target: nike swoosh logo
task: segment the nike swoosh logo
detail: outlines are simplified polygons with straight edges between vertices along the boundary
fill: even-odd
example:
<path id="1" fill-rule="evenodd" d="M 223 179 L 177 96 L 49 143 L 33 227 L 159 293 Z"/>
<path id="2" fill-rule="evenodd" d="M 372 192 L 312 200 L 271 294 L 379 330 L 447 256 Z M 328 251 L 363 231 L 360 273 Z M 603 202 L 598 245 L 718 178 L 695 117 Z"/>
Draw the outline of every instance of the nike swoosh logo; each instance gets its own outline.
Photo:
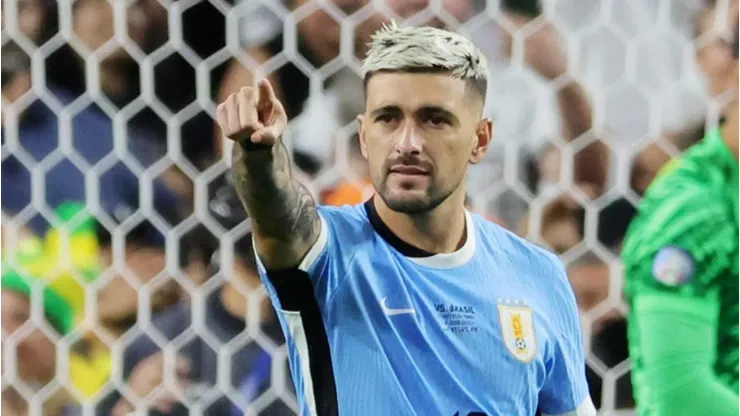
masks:
<path id="1" fill-rule="evenodd" d="M 400 309 L 396 309 L 388 308 L 386 304 L 387 300 L 387 296 L 381 299 L 381 306 L 383 311 L 386 316 L 390 316 L 408 314 L 415 314 L 416 310 L 412 308 Z"/>

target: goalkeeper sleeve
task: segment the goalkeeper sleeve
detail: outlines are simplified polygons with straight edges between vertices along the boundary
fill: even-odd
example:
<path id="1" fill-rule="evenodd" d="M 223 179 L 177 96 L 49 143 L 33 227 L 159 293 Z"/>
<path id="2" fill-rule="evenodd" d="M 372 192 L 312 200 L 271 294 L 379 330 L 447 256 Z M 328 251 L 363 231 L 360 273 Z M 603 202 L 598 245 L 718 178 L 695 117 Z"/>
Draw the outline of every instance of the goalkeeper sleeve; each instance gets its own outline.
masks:
<path id="1" fill-rule="evenodd" d="M 735 416 L 739 414 L 738 393 L 717 379 L 712 367 L 716 358 L 719 303 L 715 295 L 700 298 L 682 296 L 668 292 L 641 293 L 635 297 L 631 317 L 641 340 L 640 353 L 643 363 L 643 376 L 637 382 L 644 385 L 638 387 L 648 390 L 649 403 L 640 403 L 657 416 L 707 415 L 720 416 Z"/>

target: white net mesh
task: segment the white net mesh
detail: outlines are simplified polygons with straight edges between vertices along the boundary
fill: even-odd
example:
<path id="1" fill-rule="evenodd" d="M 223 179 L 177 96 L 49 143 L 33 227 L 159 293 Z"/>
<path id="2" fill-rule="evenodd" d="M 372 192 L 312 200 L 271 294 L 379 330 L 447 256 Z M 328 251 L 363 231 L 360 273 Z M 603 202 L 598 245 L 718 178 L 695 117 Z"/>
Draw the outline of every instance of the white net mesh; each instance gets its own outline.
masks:
<path id="1" fill-rule="evenodd" d="M 213 119 L 217 102 L 246 83 L 269 75 L 292 117 L 286 137 L 302 175 L 325 203 L 357 202 L 369 194 L 354 142 L 354 115 L 362 109 L 359 61 L 367 35 L 388 17 L 410 24 L 443 23 L 473 38 L 490 58 L 491 74 L 485 114 L 495 120 L 495 142 L 485 162 L 471 169 L 469 192 L 473 210 L 558 252 L 567 264 L 582 311 L 592 395 L 604 415 L 625 413 L 632 405 L 623 321 L 618 243 L 640 194 L 660 166 L 698 137 L 691 130 L 716 123 L 718 106 L 710 106 L 706 79 L 701 76 L 694 52 L 730 32 L 731 1 L 719 1 L 712 31 L 696 41 L 697 16 L 704 11 L 700 0 L 550 0 L 470 1 L 252 0 L 182 0 L 3 0 L 2 205 L 4 273 L 22 262 L 14 255 L 33 234 L 42 238 L 50 227 L 61 227 L 58 204 L 79 200 L 96 219 L 98 273 L 91 279 L 76 272 L 58 280 L 57 271 L 70 269 L 57 262 L 30 280 L 32 303 L 28 311 L 3 295 L 3 409 L 26 405 L 30 414 L 95 413 L 108 412 L 117 404 L 128 411 L 156 408 L 165 413 L 283 415 L 297 410 L 286 365 L 286 351 L 265 306 L 265 297 L 239 253 L 249 228 L 223 184 L 227 168 Z M 63 338 L 44 293 L 51 289 L 71 303 L 80 320 Z M 224 300 L 230 316 L 244 314 L 246 322 L 213 323 L 213 299 Z M 62 243 L 59 259 L 70 259 L 79 242 Z M 70 301 L 75 285 L 85 288 L 77 303 Z M 85 219 L 77 214 L 66 227 L 69 231 Z"/>

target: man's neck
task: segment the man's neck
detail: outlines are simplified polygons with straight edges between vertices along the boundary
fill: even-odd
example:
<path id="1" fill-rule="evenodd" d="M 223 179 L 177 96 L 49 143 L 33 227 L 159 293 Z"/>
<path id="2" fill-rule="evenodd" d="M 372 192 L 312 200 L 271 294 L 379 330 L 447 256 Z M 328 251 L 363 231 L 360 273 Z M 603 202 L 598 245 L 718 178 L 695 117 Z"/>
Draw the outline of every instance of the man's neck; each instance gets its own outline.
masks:
<path id="1" fill-rule="evenodd" d="M 738 139 L 738 102 L 736 99 L 726 107 L 724 113 L 725 121 L 721 128 L 721 134 L 726 144 L 737 160 L 738 158 L 738 146 L 739 148 Z"/>
<path id="2" fill-rule="evenodd" d="M 395 212 L 388 207 L 377 193 L 373 198 L 378 215 L 390 230 L 397 236 L 410 245 L 431 253 L 450 253 L 460 249 L 466 240 L 466 224 L 463 201 L 458 196 L 453 194 L 431 212 L 419 215 L 411 215 Z"/>

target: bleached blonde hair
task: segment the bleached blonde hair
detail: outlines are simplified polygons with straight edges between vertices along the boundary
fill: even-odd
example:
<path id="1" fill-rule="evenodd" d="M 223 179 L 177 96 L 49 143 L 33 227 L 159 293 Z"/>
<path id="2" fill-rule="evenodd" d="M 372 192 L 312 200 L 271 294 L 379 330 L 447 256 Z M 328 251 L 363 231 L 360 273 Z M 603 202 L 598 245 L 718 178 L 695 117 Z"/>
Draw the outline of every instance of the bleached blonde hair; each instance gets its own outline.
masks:
<path id="1" fill-rule="evenodd" d="M 372 74 L 381 71 L 415 72 L 434 71 L 447 72 L 453 77 L 473 82 L 484 96 L 488 77 L 488 67 L 486 57 L 469 39 L 457 33 L 431 27 L 399 27 L 395 22 L 391 22 L 372 35 L 367 55 L 363 63 L 363 75 L 366 83 Z"/>

